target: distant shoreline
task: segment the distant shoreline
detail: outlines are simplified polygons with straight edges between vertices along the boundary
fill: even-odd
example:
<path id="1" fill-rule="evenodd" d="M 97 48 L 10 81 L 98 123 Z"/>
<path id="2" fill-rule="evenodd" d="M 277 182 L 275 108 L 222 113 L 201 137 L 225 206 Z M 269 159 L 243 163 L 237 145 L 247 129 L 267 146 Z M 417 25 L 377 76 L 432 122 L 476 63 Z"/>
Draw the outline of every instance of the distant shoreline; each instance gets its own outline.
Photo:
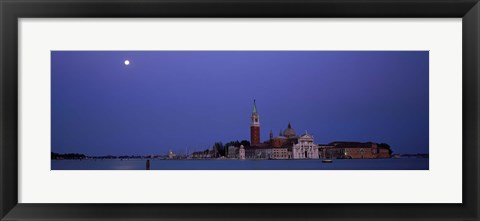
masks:
<path id="1" fill-rule="evenodd" d="M 53 161 L 71 161 L 94 160 L 119 160 L 117 161 L 127 160 L 131 161 L 136 160 L 140 161 L 144 160 L 148 160 L 171 161 L 246 161 L 298 161 L 313 160 L 317 160 L 321 161 L 322 160 L 329 159 L 331 158 L 308 159 L 243 159 L 221 158 L 207 158 L 199 159 L 201 158 L 194 159 L 190 159 L 186 158 L 182 159 L 176 159 L 156 158 L 84 158 L 80 159 L 50 159 Z M 393 157 L 389 158 L 359 158 L 347 159 L 335 158 L 331 160 L 376 160 L 395 159 L 418 158 L 423 158 L 428 159 L 428 156 L 418 155 L 410 155 L 408 156 L 402 156 L 397 158 Z"/>

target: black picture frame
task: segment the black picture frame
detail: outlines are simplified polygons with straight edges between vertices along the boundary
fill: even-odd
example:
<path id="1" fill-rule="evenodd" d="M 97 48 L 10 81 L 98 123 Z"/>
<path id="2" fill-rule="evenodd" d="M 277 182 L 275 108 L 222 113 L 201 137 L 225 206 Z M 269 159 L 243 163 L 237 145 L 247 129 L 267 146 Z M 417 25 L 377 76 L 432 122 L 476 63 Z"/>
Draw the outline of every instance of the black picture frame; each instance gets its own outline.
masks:
<path id="1" fill-rule="evenodd" d="M 480 35 L 480 6 L 477 0 L 241 0 L 116 0 L 0 0 L 1 30 L 1 54 L 0 65 L 1 69 L 0 112 L 0 214 L 1 220 L 97 220 L 101 219 L 122 220 L 302 220 L 479 220 L 479 100 Z M 62 17 L 111 18 L 128 17 L 211 17 L 215 18 L 236 17 L 347 17 L 351 18 L 360 17 L 383 18 L 393 17 L 422 18 L 429 17 L 434 18 L 453 17 L 462 18 L 463 94 L 463 204 L 457 204 L 18 204 L 18 197 L 18 71 L 18 18 L 44 18 L 53 18 Z"/>

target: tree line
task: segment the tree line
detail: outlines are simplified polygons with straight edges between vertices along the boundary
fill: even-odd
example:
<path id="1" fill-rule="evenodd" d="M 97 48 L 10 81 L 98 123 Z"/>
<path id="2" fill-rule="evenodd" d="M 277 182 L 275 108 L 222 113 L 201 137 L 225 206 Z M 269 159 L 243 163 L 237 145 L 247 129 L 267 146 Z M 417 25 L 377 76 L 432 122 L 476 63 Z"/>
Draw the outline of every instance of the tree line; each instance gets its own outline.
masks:
<path id="1" fill-rule="evenodd" d="M 74 153 L 58 154 L 60 153 L 51 152 L 51 158 L 52 160 L 67 159 L 84 159 L 87 157 L 84 154 Z"/>
<path id="2" fill-rule="evenodd" d="M 244 147 L 248 147 L 250 146 L 250 142 L 246 140 L 239 141 L 237 140 L 235 141 L 231 141 L 224 144 L 222 142 L 218 142 L 214 143 L 213 148 L 213 149 L 215 152 L 216 157 L 227 156 L 228 152 L 228 148 L 229 146 L 240 147 L 242 144 Z"/>

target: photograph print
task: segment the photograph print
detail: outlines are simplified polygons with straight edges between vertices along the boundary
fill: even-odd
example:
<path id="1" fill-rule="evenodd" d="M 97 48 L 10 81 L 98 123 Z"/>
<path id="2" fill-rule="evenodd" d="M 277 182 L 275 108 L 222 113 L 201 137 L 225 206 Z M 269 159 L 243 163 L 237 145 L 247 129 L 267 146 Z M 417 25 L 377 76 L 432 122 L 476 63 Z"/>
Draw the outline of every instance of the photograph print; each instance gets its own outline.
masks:
<path id="1" fill-rule="evenodd" d="M 429 170 L 429 51 L 51 51 L 51 170 Z"/>

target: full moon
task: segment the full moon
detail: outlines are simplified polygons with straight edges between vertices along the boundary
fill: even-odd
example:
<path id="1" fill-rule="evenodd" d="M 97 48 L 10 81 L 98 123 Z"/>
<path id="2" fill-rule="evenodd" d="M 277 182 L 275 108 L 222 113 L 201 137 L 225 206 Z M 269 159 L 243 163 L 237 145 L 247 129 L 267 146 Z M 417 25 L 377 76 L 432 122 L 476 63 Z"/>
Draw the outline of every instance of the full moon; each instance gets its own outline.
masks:
<path id="1" fill-rule="evenodd" d="M 129 65 L 130 63 L 130 61 L 129 60 L 125 60 L 124 63 L 125 65 Z"/>

